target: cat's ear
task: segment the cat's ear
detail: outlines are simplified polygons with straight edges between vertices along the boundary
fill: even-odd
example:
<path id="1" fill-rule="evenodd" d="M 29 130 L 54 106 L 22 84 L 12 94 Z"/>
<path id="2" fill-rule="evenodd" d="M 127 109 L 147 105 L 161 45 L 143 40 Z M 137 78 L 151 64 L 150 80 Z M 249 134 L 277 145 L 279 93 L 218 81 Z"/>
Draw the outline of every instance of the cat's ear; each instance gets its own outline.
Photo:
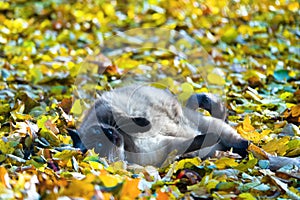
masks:
<path id="1" fill-rule="evenodd" d="M 108 105 L 107 103 L 99 101 L 98 100 L 95 104 L 95 109 L 98 122 L 102 124 L 107 124 L 113 127 L 121 132 L 128 134 L 137 133 L 141 133 L 149 131 L 151 128 L 151 124 L 149 120 L 143 117 L 129 116 L 121 112 L 116 111 L 116 110 L 112 111 L 112 110 Z"/>
<path id="2" fill-rule="evenodd" d="M 107 124 L 111 126 L 115 126 L 116 122 L 116 120 L 111 108 L 107 103 L 108 102 L 101 101 L 103 100 L 98 100 L 94 105 L 95 112 L 97 119 L 100 124 Z"/>

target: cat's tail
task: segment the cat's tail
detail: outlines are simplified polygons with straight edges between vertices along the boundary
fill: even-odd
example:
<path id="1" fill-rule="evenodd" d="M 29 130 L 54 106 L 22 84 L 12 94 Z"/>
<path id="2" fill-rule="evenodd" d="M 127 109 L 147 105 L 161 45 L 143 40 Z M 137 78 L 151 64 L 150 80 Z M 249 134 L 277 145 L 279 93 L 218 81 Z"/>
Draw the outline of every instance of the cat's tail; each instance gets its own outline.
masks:
<path id="1" fill-rule="evenodd" d="M 186 107 L 193 110 L 198 110 L 196 109 L 201 108 L 207 110 L 211 115 L 213 117 L 220 119 L 224 121 L 226 118 L 226 108 L 223 102 L 216 96 L 210 93 L 196 93 L 198 94 L 193 94 L 188 100 L 186 104 Z"/>
<path id="2" fill-rule="evenodd" d="M 81 153 L 85 153 L 87 150 L 85 146 L 83 144 L 79 135 L 79 132 L 78 131 L 73 129 L 67 128 L 68 133 L 70 136 L 73 142 L 73 147 L 77 148 L 81 148 L 79 149 L 83 152 Z"/>

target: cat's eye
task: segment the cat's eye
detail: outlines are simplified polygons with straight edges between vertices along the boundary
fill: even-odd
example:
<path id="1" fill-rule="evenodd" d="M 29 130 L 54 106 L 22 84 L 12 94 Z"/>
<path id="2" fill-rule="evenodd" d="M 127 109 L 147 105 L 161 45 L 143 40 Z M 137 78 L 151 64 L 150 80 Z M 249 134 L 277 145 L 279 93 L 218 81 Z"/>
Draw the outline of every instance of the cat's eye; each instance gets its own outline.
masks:
<path id="1" fill-rule="evenodd" d="M 134 117 L 136 118 L 132 118 L 132 119 L 136 125 L 138 125 L 142 127 L 145 127 L 150 125 L 150 123 L 146 118 L 140 117 Z"/>
<path id="2" fill-rule="evenodd" d="M 101 125 L 101 128 L 106 137 L 114 144 L 119 147 L 121 146 L 122 142 L 122 137 L 119 132 L 115 129 L 111 127 L 107 127 L 103 125 Z"/>

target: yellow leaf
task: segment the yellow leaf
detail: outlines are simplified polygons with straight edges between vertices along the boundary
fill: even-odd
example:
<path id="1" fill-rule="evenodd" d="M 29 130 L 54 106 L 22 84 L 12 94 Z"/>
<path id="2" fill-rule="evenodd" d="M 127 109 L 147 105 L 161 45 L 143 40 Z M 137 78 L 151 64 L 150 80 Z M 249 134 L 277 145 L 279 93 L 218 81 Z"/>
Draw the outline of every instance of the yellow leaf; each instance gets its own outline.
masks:
<path id="1" fill-rule="evenodd" d="M 197 89 L 196 88 L 195 93 L 206 93 L 210 91 L 206 88 L 199 88 L 201 89 Z"/>
<path id="2" fill-rule="evenodd" d="M 236 28 L 229 26 L 231 27 L 226 27 L 222 36 L 221 39 L 226 42 L 230 42 L 234 41 L 237 36 L 238 36 L 238 32 L 237 32 Z"/>
<path id="3" fill-rule="evenodd" d="M 249 115 L 247 115 L 244 120 L 242 126 L 243 124 L 243 130 L 247 132 L 255 131 L 255 128 L 251 125 L 251 121 Z"/>
<path id="4" fill-rule="evenodd" d="M 113 173 L 117 173 L 122 171 L 126 171 L 126 163 L 123 161 L 117 161 L 115 162 L 110 164 L 108 168 L 107 167 L 107 171 Z"/>
<path id="5" fill-rule="evenodd" d="M 58 69 L 63 65 L 59 63 L 53 63 L 52 66 L 52 68 L 57 70 Z"/>
<path id="6" fill-rule="evenodd" d="M 81 101 L 82 100 L 79 99 L 75 100 L 75 101 L 72 107 L 70 112 L 76 115 L 78 115 L 82 114 L 83 110 L 81 105 Z"/>
<path id="7" fill-rule="evenodd" d="M 293 103 L 286 103 L 287 108 L 291 108 L 297 105 Z"/>
<path id="8" fill-rule="evenodd" d="M 127 178 L 125 181 L 121 191 L 120 198 L 122 200 L 129 200 L 137 198 L 141 192 L 138 187 L 138 185 L 140 181 L 140 179 L 133 179 Z"/>
<path id="9" fill-rule="evenodd" d="M 122 57 L 116 60 L 115 63 L 119 68 L 124 69 L 130 69 L 135 68 L 139 65 L 141 64 L 141 63 L 135 60 L 128 58 L 127 59 L 124 55 L 124 57 Z"/>
<path id="10" fill-rule="evenodd" d="M 285 136 L 285 137 L 278 139 L 274 139 L 261 147 L 267 152 L 270 153 L 276 153 L 280 155 L 284 155 L 286 152 L 288 148 L 287 142 L 288 143 L 290 141 L 290 137 L 289 136 Z"/>
<path id="11" fill-rule="evenodd" d="M 105 13 L 106 14 L 111 17 L 115 16 L 115 11 L 114 6 L 110 3 L 106 3 L 102 5 L 102 7 Z"/>
<path id="12" fill-rule="evenodd" d="M 7 9 L 9 9 L 10 5 L 8 2 L 2 1 L 0 3 L 0 7 L 2 10 Z"/>
<path id="13" fill-rule="evenodd" d="M 253 126 L 251 125 L 251 121 L 249 116 L 246 116 L 242 124 L 237 127 L 237 130 L 240 135 L 244 138 L 251 141 L 255 142 L 259 142 L 272 131 L 270 130 L 263 130 L 262 133 L 257 132 Z"/>
<path id="14" fill-rule="evenodd" d="M 241 195 L 240 193 L 238 197 L 242 199 L 249 200 L 256 200 L 256 198 L 250 193 L 241 193 Z"/>
<path id="15" fill-rule="evenodd" d="M 58 159 L 61 160 L 65 160 L 65 161 L 69 160 L 74 156 L 76 155 L 76 152 L 71 150 L 64 150 L 61 152 L 57 152 L 57 153 L 53 155 L 53 157 Z"/>
<path id="16" fill-rule="evenodd" d="M 213 189 L 215 189 L 217 185 L 220 181 L 213 179 L 209 180 L 210 181 L 206 184 L 205 188 L 206 187 L 209 192 Z"/>
<path id="17" fill-rule="evenodd" d="M 13 143 L 6 141 L 5 141 L 2 139 L 0 139 L 0 148 L 1 152 L 5 155 L 5 154 L 9 154 L 13 153 L 15 149 Z"/>
<path id="18" fill-rule="evenodd" d="M 96 170 L 100 170 L 104 169 L 103 165 L 100 163 L 99 162 L 89 161 L 89 164 L 92 169 Z"/>
<path id="19" fill-rule="evenodd" d="M 244 98 L 249 98 L 259 102 L 261 101 L 261 96 L 256 93 L 253 91 L 248 90 L 246 91 L 244 96 L 246 97 Z"/>
<path id="20" fill-rule="evenodd" d="M 287 101 L 288 99 L 288 101 L 293 99 L 294 97 L 293 93 L 289 92 L 285 92 L 281 94 L 280 97 L 281 99 Z"/>
<path id="21" fill-rule="evenodd" d="M 109 174 L 100 174 L 100 176 L 99 177 L 105 187 L 111 187 L 115 186 L 122 181 L 120 177 L 111 175 Z"/>
<path id="22" fill-rule="evenodd" d="M 188 168 L 195 166 L 197 167 L 198 166 L 201 164 L 201 159 L 199 157 L 195 157 L 193 158 L 183 159 L 179 161 L 175 168 L 175 171 L 177 171 L 181 169 Z"/>
<path id="23" fill-rule="evenodd" d="M 223 77 L 217 74 L 213 73 L 209 73 L 207 77 L 207 79 L 210 84 L 219 85 L 225 85 L 226 82 L 225 81 Z"/>
<path id="24" fill-rule="evenodd" d="M 225 169 L 227 167 L 234 167 L 238 166 L 238 163 L 234 160 L 236 159 L 232 158 L 222 157 L 222 158 L 216 161 L 215 164 L 216 165 L 218 169 Z"/>
<path id="25" fill-rule="evenodd" d="M 66 144 L 72 144 L 72 140 L 70 136 L 67 136 L 59 134 L 60 135 L 57 135 L 58 138 L 61 143 Z"/>
<path id="26" fill-rule="evenodd" d="M 260 142 L 263 138 L 264 136 L 259 133 L 255 131 L 255 132 L 252 133 L 252 137 L 250 133 L 249 135 L 249 140 L 250 140 L 256 143 Z"/>
<path id="27" fill-rule="evenodd" d="M 194 92 L 193 86 L 189 83 L 185 83 L 181 84 L 181 87 L 183 92 L 192 93 Z"/>
<path id="28" fill-rule="evenodd" d="M 297 2 L 293 2 L 288 5 L 288 10 L 293 11 L 291 12 L 295 12 L 299 10 L 299 2 L 295 1 Z"/>
<path id="29" fill-rule="evenodd" d="M 84 199 L 92 199 L 92 197 L 94 194 L 94 187 L 92 183 L 90 183 L 88 179 L 84 179 L 82 180 L 72 180 L 72 182 L 70 182 L 70 185 L 62 190 L 62 195 L 73 197 L 84 197 Z"/>
<path id="30" fill-rule="evenodd" d="M 271 130 L 267 129 L 268 130 L 263 130 L 261 134 L 260 133 L 262 139 L 264 137 L 270 134 L 268 133 L 271 133 Z"/>
<path id="31" fill-rule="evenodd" d="M 254 131 L 254 132 L 244 134 L 242 133 L 241 132 L 241 136 L 246 139 L 252 141 L 256 143 L 260 141 L 261 140 L 260 135 L 258 132 Z"/>
<path id="32" fill-rule="evenodd" d="M 242 35 L 246 35 L 247 33 L 247 35 L 252 36 L 253 35 L 252 28 L 250 26 L 246 25 L 240 25 L 238 29 L 238 32 L 242 34 Z"/>
<path id="33" fill-rule="evenodd" d="M 160 89 L 168 89 L 172 92 L 174 92 L 174 80 L 172 78 L 168 77 L 166 78 L 160 79 L 159 81 L 151 83 L 151 86 L 153 86 Z"/>
<path id="34" fill-rule="evenodd" d="M 204 17 L 200 17 L 198 22 L 200 27 L 207 28 L 207 29 L 211 28 L 212 25 L 208 19 Z"/>

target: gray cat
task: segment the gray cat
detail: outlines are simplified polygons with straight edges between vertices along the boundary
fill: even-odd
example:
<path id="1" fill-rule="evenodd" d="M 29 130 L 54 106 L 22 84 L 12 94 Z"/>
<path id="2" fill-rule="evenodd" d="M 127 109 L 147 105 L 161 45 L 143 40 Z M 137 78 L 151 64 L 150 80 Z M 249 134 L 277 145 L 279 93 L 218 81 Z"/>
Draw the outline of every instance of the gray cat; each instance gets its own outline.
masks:
<path id="1" fill-rule="evenodd" d="M 107 157 L 111 161 L 120 160 L 126 160 L 131 163 L 160 166 L 171 155 L 182 155 L 187 153 L 196 151 L 199 156 L 203 158 L 210 156 L 217 150 L 226 150 L 232 147 L 238 151 L 245 152 L 249 144 L 249 142 L 241 137 L 234 129 L 224 122 L 226 111 L 224 105 L 214 96 L 210 94 L 195 94 L 190 97 L 187 102 L 186 107 L 182 107 L 175 97 L 168 91 L 149 86 L 141 85 L 131 85 L 103 93 L 100 97 L 86 114 L 79 128 L 79 133 L 80 139 L 75 136 L 74 132 L 71 132 L 71 136 L 74 142 L 74 147 L 80 147 L 83 152 L 92 148 L 103 157 Z M 206 109 L 211 113 L 212 117 L 203 115 L 196 111 L 199 107 Z"/>

